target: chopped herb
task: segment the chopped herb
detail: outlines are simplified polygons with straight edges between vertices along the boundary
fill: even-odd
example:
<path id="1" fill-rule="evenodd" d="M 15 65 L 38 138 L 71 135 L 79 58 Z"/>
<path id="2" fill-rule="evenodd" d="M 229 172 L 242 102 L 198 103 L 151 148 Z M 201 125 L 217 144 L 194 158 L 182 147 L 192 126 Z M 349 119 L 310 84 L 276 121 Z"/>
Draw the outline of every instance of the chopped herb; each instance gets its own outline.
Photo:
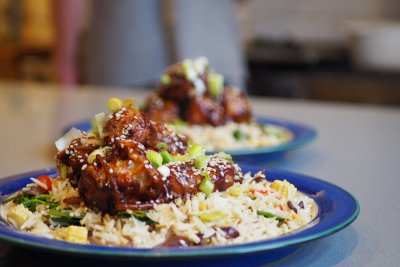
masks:
<path id="1" fill-rule="evenodd" d="M 198 144 L 194 144 L 192 145 L 188 148 L 188 152 L 190 156 L 195 157 L 203 155 L 205 155 L 205 149 L 204 149 Z"/>
<path id="2" fill-rule="evenodd" d="M 163 161 L 161 154 L 153 150 L 148 150 L 146 153 L 146 157 L 154 167 L 158 167 L 162 165 Z"/>
<path id="3" fill-rule="evenodd" d="M 156 145 L 156 146 L 159 150 L 160 151 L 164 151 L 168 150 L 168 145 L 164 142 L 158 142 Z"/>
<path id="4" fill-rule="evenodd" d="M 282 217 L 276 215 L 272 213 L 266 211 L 262 211 L 260 210 L 256 212 L 258 213 L 256 214 L 261 215 L 268 218 L 274 218 L 278 220 L 278 221 L 282 221 L 286 220 Z"/>
<path id="5" fill-rule="evenodd" d="M 199 155 L 201 156 L 197 156 L 194 160 L 194 164 L 197 169 L 203 169 L 207 167 L 207 163 L 208 159 L 207 156 L 203 155 Z"/>
<path id="6" fill-rule="evenodd" d="M 60 164 L 60 175 L 61 179 L 65 180 L 67 177 L 67 166 L 64 164 Z"/>
<path id="7" fill-rule="evenodd" d="M 233 159 L 231 155 L 224 152 L 220 152 L 213 155 L 214 156 L 215 156 L 226 160 L 231 163 L 234 163 Z"/>
<path id="8" fill-rule="evenodd" d="M 169 162 L 173 161 L 173 157 L 171 155 L 168 151 L 164 151 L 160 152 L 160 154 L 161 155 L 163 160 L 163 164 L 169 163 Z"/>
<path id="9" fill-rule="evenodd" d="M 239 129 L 235 129 L 237 130 L 234 130 L 232 134 L 235 139 L 235 140 L 239 141 L 240 140 L 244 140 L 249 138 L 248 134 L 244 133 Z"/>
<path id="10" fill-rule="evenodd" d="M 154 221 L 147 216 L 148 212 L 145 210 L 134 210 L 129 212 L 125 211 L 118 212 L 117 215 L 120 218 L 129 218 L 133 216 L 134 217 L 139 220 L 144 222 L 147 224 L 151 225 L 158 224 L 156 223 L 158 222 Z"/>
<path id="11" fill-rule="evenodd" d="M 50 209 L 58 206 L 58 204 L 52 200 L 50 195 L 48 194 L 40 194 L 35 196 L 29 195 L 20 194 L 13 200 L 18 204 L 22 204 L 32 212 L 36 212 L 36 206 L 41 204 L 46 205 L 48 205 Z"/>
<path id="12" fill-rule="evenodd" d="M 11 201 L 13 201 L 20 196 L 19 195 L 19 194 L 12 196 L 7 198 L 3 200 L 2 200 L 1 204 L 5 204 Z"/>
<path id="13" fill-rule="evenodd" d="M 109 149 L 111 149 L 112 148 L 108 146 L 104 146 L 106 147 L 99 148 L 91 152 L 87 158 L 87 161 L 90 165 L 91 164 L 95 161 L 97 155 L 99 155 L 103 157 Z"/>
<path id="14" fill-rule="evenodd" d="M 83 216 L 71 216 L 70 213 L 71 210 L 58 210 L 54 207 L 49 210 L 49 218 L 54 222 L 57 224 L 64 226 L 73 225 L 81 225 L 79 221 L 83 219 Z"/>
<path id="15" fill-rule="evenodd" d="M 213 192 L 214 186 L 213 181 L 212 183 L 211 178 L 208 172 L 208 170 L 205 170 L 203 173 L 203 175 L 204 177 L 199 186 L 199 189 L 204 193 L 208 195 L 209 194 Z"/>
<path id="16" fill-rule="evenodd" d="M 212 73 L 212 72 L 208 74 L 208 90 L 211 96 L 212 96 L 215 98 L 222 94 L 222 93 L 224 89 L 224 79 L 222 75 L 216 73 Z"/>
<path id="17" fill-rule="evenodd" d="M 188 154 L 178 155 L 173 156 L 173 161 L 178 162 L 186 162 L 190 160 L 191 160 L 191 156 L 187 153 Z"/>
<path id="18" fill-rule="evenodd" d="M 168 86 L 171 82 L 171 77 L 169 75 L 165 74 L 163 74 L 160 79 L 162 84 Z"/>

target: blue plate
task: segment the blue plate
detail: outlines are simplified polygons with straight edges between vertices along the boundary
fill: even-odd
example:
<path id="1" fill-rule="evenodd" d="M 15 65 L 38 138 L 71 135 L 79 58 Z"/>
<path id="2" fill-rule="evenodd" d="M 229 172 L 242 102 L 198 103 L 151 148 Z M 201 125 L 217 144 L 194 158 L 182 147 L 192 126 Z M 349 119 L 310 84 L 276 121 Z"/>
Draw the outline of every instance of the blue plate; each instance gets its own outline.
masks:
<path id="1" fill-rule="evenodd" d="M 236 162 L 247 164 L 259 164 L 278 157 L 282 156 L 284 152 L 298 148 L 316 139 L 317 135 L 316 130 L 309 126 L 301 123 L 297 123 L 279 119 L 273 119 L 259 116 L 255 118 L 259 124 L 269 124 L 284 127 L 293 133 L 293 139 L 286 143 L 276 146 L 262 147 L 251 149 L 246 149 L 224 150 L 224 152 L 231 154 Z M 71 129 L 73 127 L 83 131 L 87 131 L 91 129 L 90 121 L 81 121 L 64 128 L 64 133 Z M 208 151 L 209 155 L 220 151 Z"/>
<path id="2" fill-rule="evenodd" d="M 286 179 L 293 184 L 301 191 L 315 200 L 319 207 L 318 215 L 310 225 L 298 231 L 279 237 L 245 244 L 213 247 L 165 248 L 138 249 L 134 248 L 112 247 L 93 245 L 80 245 L 42 238 L 18 231 L 2 220 L 0 220 L 0 239 L 20 246 L 47 251 L 57 252 L 68 255 L 72 254 L 76 256 L 103 257 L 116 260 L 127 260 L 136 262 L 140 265 L 154 263 L 179 265 L 183 262 L 191 262 L 190 266 L 206 266 L 203 264 L 217 263 L 221 266 L 252 266 L 278 259 L 296 251 L 305 242 L 310 241 L 330 235 L 344 228 L 354 221 L 359 213 L 359 205 L 356 199 L 344 189 L 322 180 L 295 173 L 267 169 L 266 173 L 269 180 L 280 179 Z M 47 169 L 0 179 L 0 191 L 2 196 L 17 191 L 30 182 L 29 178 L 44 175 L 56 176 L 55 170 Z M 243 171 L 255 173 L 260 169 L 243 166 Z"/>

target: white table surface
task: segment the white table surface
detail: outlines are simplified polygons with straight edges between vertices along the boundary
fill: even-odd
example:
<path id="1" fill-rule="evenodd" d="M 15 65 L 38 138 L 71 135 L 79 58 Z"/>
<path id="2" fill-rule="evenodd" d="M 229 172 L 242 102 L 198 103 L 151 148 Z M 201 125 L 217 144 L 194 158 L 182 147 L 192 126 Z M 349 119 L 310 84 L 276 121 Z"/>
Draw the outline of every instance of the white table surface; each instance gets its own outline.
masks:
<path id="1" fill-rule="evenodd" d="M 318 132 L 318 138 L 312 143 L 265 164 L 265 166 L 298 172 L 326 180 L 345 188 L 357 198 L 361 207 L 360 215 L 352 225 L 333 235 L 304 245 L 300 252 L 277 263 L 286 266 L 400 266 L 400 109 L 396 108 L 289 100 L 280 100 L 264 98 L 252 98 L 254 114 L 293 121 L 313 126 Z M 147 92 L 142 90 L 114 88 L 84 87 L 76 88 L 61 88 L 55 85 L 8 83 L 0 83 L 0 178 L 20 173 L 54 166 L 55 149 L 53 143 L 61 134 L 63 128 L 67 125 L 90 117 L 99 112 L 106 110 L 106 100 L 113 96 L 123 98 L 134 96 L 139 100 L 143 99 Z M 0 264 L 15 262 L 19 262 L 15 254 L 8 255 L 0 252 Z"/>

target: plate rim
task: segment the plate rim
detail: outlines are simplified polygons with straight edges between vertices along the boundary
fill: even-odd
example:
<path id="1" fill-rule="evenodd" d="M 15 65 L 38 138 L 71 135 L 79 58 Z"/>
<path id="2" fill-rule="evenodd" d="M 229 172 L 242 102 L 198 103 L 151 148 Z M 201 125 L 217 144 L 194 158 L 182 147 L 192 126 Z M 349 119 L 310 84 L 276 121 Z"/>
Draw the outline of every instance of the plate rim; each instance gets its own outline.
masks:
<path id="1" fill-rule="evenodd" d="M 0 217 L 0 239 L 13 244 L 36 249 L 43 249 L 61 253 L 70 253 L 91 256 L 111 256 L 123 258 L 134 258 L 138 259 L 151 258 L 166 259 L 192 257 L 216 257 L 230 255 L 272 251 L 273 250 L 286 248 L 290 246 L 303 244 L 303 243 L 325 237 L 345 228 L 353 222 L 359 214 L 360 210 L 360 206 L 356 198 L 346 190 L 338 186 L 324 180 L 298 173 L 274 169 L 265 169 L 268 179 L 268 173 L 274 173 L 292 179 L 302 179 L 315 184 L 321 184 L 331 189 L 338 190 L 348 198 L 354 207 L 347 218 L 334 226 L 318 232 L 304 235 L 305 233 L 321 224 L 321 221 L 316 225 L 294 233 L 269 239 L 241 244 L 209 247 L 165 248 L 133 248 L 113 247 L 93 245 L 83 245 L 68 243 L 61 241 L 35 236 L 13 229 L 2 219 Z M 6 177 L 0 180 L 0 191 L 4 185 L 28 179 L 28 177 L 40 175 L 42 174 L 47 175 L 55 174 L 57 170 L 50 168 L 39 170 Z M 254 172 L 260 170 L 260 168 L 246 165 L 240 165 L 244 170 Z M 320 213 L 316 217 L 321 220 Z M 316 200 L 320 209 L 321 204 Z"/>

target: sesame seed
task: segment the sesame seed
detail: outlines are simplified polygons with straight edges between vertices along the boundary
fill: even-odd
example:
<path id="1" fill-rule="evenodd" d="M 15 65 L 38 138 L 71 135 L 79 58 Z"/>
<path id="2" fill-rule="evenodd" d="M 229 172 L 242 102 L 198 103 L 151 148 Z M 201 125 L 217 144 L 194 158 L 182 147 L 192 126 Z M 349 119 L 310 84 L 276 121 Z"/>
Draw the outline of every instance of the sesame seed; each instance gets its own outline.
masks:
<path id="1" fill-rule="evenodd" d="M 86 169 L 87 168 L 87 164 L 84 164 L 81 169 L 82 171 Z"/>

